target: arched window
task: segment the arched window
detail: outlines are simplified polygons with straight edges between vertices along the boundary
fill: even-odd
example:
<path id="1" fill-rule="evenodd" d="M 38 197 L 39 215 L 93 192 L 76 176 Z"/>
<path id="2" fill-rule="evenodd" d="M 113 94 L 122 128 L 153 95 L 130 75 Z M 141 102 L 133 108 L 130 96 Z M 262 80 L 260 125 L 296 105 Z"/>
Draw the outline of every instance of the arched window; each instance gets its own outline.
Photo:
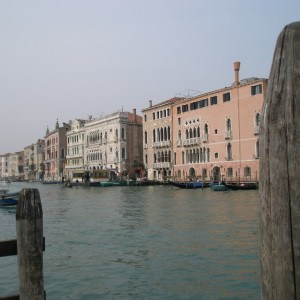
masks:
<path id="1" fill-rule="evenodd" d="M 147 144 L 147 131 L 145 131 L 144 134 L 144 143 Z"/>
<path id="2" fill-rule="evenodd" d="M 256 126 L 260 126 L 260 113 L 257 113 L 255 117 L 255 124 Z"/>
<path id="3" fill-rule="evenodd" d="M 190 138 L 189 137 L 189 133 L 187 128 L 186 130 L 186 139 Z"/>
<path id="4" fill-rule="evenodd" d="M 200 127 L 197 127 L 197 137 L 200 137 Z"/>
<path id="5" fill-rule="evenodd" d="M 196 128 L 194 128 L 193 131 L 193 136 L 194 138 L 197 137 Z"/>
<path id="6" fill-rule="evenodd" d="M 227 159 L 228 160 L 232 160 L 232 146 L 229 142 L 226 147 Z"/>
<path id="7" fill-rule="evenodd" d="M 181 130 L 179 130 L 178 133 L 178 140 L 181 140 Z"/>
<path id="8" fill-rule="evenodd" d="M 226 129 L 227 131 L 231 131 L 231 120 L 228 118 L 226 122 Z"/>
<path id="9" fill-rule="evenodd" d="M 161 162 L 161 156 L 159 151 L 157 154 L 157 161 L 160 162 Z"/>
<path id="10" fill-rule="evenodd" d="M 118 140 L 118 129 L 116 129 L 115 132 L 115 139 Z"/>
<path id="11" fill-rule="evenodd" d="M 123 127 L 121 130 L 121 137 L 124 141 L 125 137 L 125 130 Z"/>
<path id="12" fill-rule="evenodd" d="M 168 139 L 167 136 L 168 138 L 167 133 L 167 129 L 168 128 L 164 127 L 164 140 L 166 141 Z"/>
<path id="13" fill-rule="evenodd" d="M 124 146 L 122 149 L 122 159 L 125 159 L 126 158 L 126 154 Z"/>
<path id="14" fill-rule="evenodd" d="M 155 144 L 156 140 L 156 132 L 154 128 L 153 130 L 153 141 Z"/>
<path id="15" fill-rule="evenodd" d="M 182 164 L 186 163 L 185 162 L 184 155 L 184 151 L 182 151 Z"/>
<path id="16" fill-rule="evenodd" d="M 251 168 L 247 166 L 244 168 L 244 177 L 251 177 Z"/>
<path id="17" fill-rule="evenodd" d="M 209 124 L 205 123 L 204 128 L 204 132 L 207 136 L 208 132 L 208 125 Z"/>
<path id="18" fill-rule="evenodd" d="M 168 135 L 167 140 L 170 140 L 171 139 L 171 135 L 170 131 L 170 129 L 171 131 L 170 126 L 168 126 Z"/>
<path id="19" fill-rule="evenodd" d="M 190 127 L 189 134 L 189 138 L 192 138 L 193 136 L 193 132 L 191 128 Z"/>

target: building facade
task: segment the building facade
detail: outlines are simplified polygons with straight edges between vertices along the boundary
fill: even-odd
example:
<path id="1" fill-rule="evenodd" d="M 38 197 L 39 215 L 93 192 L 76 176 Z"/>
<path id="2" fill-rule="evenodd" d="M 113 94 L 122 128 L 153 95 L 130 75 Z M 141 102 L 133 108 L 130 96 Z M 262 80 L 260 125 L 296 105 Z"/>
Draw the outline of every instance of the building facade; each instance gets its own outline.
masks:
<path id="1" fill-rule="evenodd" d="M 133 113 L 127 112 L 117 112 L 99 119 L 90 119 L 85 125 L 85 171 L 90 172 L 93 179 L 93 172 L 100 170 L 109 170 L 116 175 L 121 174 L 128 170 L 135 160 L 142 161 L 142 117 L 136 115 L 136 111 L 134 109 Z"/>
<path id="2" fill-rule="evenodd" d="M 44 180 L 49 181 L 59 181 L 63 180 L 64 175 L 64 171 L 66 164 L 67 142 L 67 133 L 71 128 L 70 124 L 65 123 L 60 127 L 57 120 L 54 130 L 50 132 L 48 128 L 47 129 L 45 137 L 45 170 Z"/>
<path id="3" fill-rule="evenodd" d="M 174 156 L 174 176 L 179 179 L 198 178 L 218 181 L 223 179 L 229 181 L 257 181 L 259 177 L 259 124 L 261 111 L 265 97 L 267 84 L 267 79 L 251 78 L 239 81 L 239 63 L 235 63 L 235 80 L 232 86 L 201 95 L 197 97 L 182 101 L 173 106 L 173 122 L 174 138 L 173 142 Z"/>
<path id="4" fill-rule="evenodd" d="M 24 179 L 24 151 L 18 151 L 20 152 L 12 153 L 9 156 L 9 168 L 8 177 L 11 179 L 15 180 L 19 180 Z"/>
<path id="5" fill-rule="evenodd" d="M 10 159 L 9 161 L 10 153 L 5 154 L 0 156 L 1 161 L 0 164 L 1 170 L 1 174 L 0 174 L 2 179 L 8 178 L 9 176 L 9 172 L 10 164 L 9 166 Z"/>
<path id="6" fill-rule="evenodd" d="M 27 180 L 42 180 L 44 179 L 45 167 L 44 163 L 45 157 L 45 140 L 41 139 L 38 139 L 36 143 L 30 145 L 24 148 L 24 179 Z"/>
<path id="7" fill-rule="evenodd" d="M 85 126 L 86 120 L 76 119 L 71 122 L 71 129 L 67 133 L 67 155 L 66 157 L 67 161 L 65 169 L 65 177 L 69 179 L 80 180 L 83 178 L 85 170 L 84 167 L 84 158 L 85 136 Z"/>
<path id="8" fill-rule="evenodd" d="M 172 110 L 173 104 L 180 100 L 183 98 L 173 98 L 152 106 L 152 102 L 150 99 L 148 108 L 142 110 L 143 116 L 143 135 L 144 163 L 146 167 L 148 179 L 158 179 L 160 180 L 172 176 L 173 164 L 172 156 L 173 152 L 172 137 L 173 133 L 172 126 L 172 118 L 173 120 Z"/>
<path id="9" fill-rule="evenodd" d="M 149 179 L 161 178 L 161 174 L 170 175 L 177 180 L 191 180 L 195 179 L 210 180 L 257 181 L 259 177 L 259 124 L 262 107 L 266 92 L 267 80 L 259 78 L 251 78 L 239 81 L 239 71 L 240 63 L 234 63 L 235 79 L 231 86 L 189 98 L 166 102 L 157 105 L 143 110 L 144 118 L 144 160 L 147 161 Z M 171 146 L 166 147 L 164 143 L 156 144 L 165 140 L 165 127 L 170 127 L 171 136 Z M 163 117 L 158 124 L 157 112 L 163 110 L 170 108 L 170 116 L 166 115 L 165 125 Z M 157 163 L 165 162 L 167 158 L 170 168 L 159 172 Z M 162 163 L 161 166 L 168 166 Z M 169 137 L 167 133 L 167 142 Z M 161 148 L 156 147 L 158 144 Z"/>

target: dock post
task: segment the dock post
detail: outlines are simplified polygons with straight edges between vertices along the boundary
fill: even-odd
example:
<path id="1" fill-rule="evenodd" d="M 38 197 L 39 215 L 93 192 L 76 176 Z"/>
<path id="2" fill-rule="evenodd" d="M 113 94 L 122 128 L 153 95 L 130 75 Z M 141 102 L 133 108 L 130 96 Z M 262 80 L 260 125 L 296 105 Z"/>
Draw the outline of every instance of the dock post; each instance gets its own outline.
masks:
<path id="1" fill-rule="evenodd" d="M 39 191 L 38 189 L 22 189 L 20 193 L 16 214 L 17 247 L 18 259 L 19 281 L 19 300 L 45 300 L 44 288 L 43 265 L 43 214 Z"/>
<path id="2" fill-rule="evenodd" d="M 260 147 L 260 182 L 259 221 L 260 243 L 261 275 L 261 299 L 300 299 L 300 120 L 300 22 L 295 22 L 284 27 L 278 38 L 275 50 L 267 90 L 266 97 L 263 107 L 261 122 Z"/>

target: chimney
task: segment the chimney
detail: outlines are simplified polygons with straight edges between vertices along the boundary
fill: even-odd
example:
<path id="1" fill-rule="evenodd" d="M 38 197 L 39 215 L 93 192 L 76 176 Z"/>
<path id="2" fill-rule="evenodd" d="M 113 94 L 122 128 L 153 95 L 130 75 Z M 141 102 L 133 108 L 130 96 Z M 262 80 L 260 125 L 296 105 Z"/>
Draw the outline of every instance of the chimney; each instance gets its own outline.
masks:
<path id="1" fill-rule="evenodd" d="M 152 107 L 152 100 L 149 100 L 149 107 Z"/>
<path id="2" fill-rule="evenodd" d="M 135 120 L 136 122 L 136 109 L 133 109 L 134 122 Z"/>
<path id="3" fill-rule="evenodd" d="M 238 62 L 234 62 L 234 66 L 235 78 L 234 83 L 235 87 L 237 85 L 239 85 L 239 76 L 240 62 L 236 61 Z"/>

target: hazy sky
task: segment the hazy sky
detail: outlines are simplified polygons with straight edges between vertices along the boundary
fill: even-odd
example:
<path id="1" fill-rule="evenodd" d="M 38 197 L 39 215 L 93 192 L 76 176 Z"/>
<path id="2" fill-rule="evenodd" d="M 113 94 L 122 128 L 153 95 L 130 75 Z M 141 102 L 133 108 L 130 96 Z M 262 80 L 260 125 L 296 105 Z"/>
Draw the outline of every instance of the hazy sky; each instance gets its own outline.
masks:
<path id="1" fill-rule="evenodd" d="M 44 137 L 47 126 L 53 131 L 57 119 L 62 123 L 77 118 L 99 117 L 120 110 L 131 111 L 136 107 L 138 115 L 148 106 L 150 98 L 155 104 L 175 96 L 192 94 L 196 91 L 203 93 L 228 86 L 234 81 L 233 62 L 237 60 L 241 61 L 240 78 L 255 77 L 268 78 L 270 70 L 277 37 L 286 24 L 300 20 L 300 0 L 294 0 L 181 0 L 38 0 L 0 0 L 0 96 L 1 106 L 0 129 L 0 154 L 18 151 Z"/>

